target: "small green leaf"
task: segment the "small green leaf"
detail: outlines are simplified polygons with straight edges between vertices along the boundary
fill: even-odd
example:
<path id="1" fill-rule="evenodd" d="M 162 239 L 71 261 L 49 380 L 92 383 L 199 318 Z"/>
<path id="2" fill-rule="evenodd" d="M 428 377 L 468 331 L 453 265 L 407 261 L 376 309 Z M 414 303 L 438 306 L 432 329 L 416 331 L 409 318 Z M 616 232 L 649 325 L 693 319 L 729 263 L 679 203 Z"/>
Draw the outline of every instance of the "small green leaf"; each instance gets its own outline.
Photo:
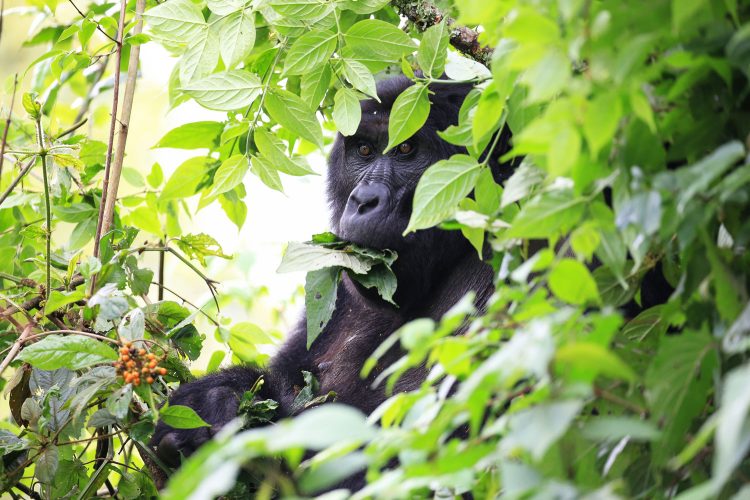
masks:
<path id="1" fill-rule="evenodd" d="M 210 424 L 206 423 L 192 408 L 180 405 L 170 405 L 159 411 L 159 416 L 162 422 L 176 429 L 191 429 L 203 427 L 210 427 Z"/>
<path id="2" fill-rule="evenodd" d="M 307 175 L 315 173 L 307 164 L 303 158 L 299 157 L 290 157 L 287 153 L 287 149 L 283 142 L 272 133 L 264 129 L 257 128 L 254 133 L 254 137 L 255 143 L 260 153 L 279 171 L 288 175 L 299 176 Z"/>
<path id="3" fill-rule="evenodd" d="M 197 234 L 189 234 L 181 236 L 175 240 L 180 249 L 190 258 L 195 258 L 204 266 L 206 265 L 205 256 L 214 256 L 226 259 L 232 258 L 224 254 L 220 245 L 215 239 L 208 235 L 203 233 Z"/>
<path id="4" fill-rule="evenodd" d="M 300 93 L 301 99 L 306 103 L 311 110 L 315 111 L 323 100 L 329 88 L 333 74 L 330 64 L 324 64 L 301 76 Z"/>
<path id="5" fill-rule="evenodd" d="M 17 357 L 37 368 L 45 370 L 55 370 L 61 368 L 76 370 L 98 364 L 111 362 L 117 359 L 117 353 L 106 344 L 92 338 L 76 335 L 63 336 L 59 335 L 50 335 L 45 337 L 40 341 L 26 346 Z"/>
<path id="6" fill-rule="evenodd" d="M 314 30 L 306 33 L 295 41 L 290 48 L 287 54 L 285 62 L 284 73 L 290 75 L 298 75 L 303 74 L 327 63 L 336 48 L 337 42 L 337 33 L 330 31 Z"/>
<path id="7" fill-rule="evenodd" d="M 307 334 L 307 348 L 309 349 L 314 341 L 320 334 L 332 316 L 335 309 L 336 303 L 338 284 L 341 274 L 341 267 L 329 267 L 313 271 L 307 273 L 305 287 L 305 299 Z"/>
<path id="8" fill-rule="evenodd" d="M 574 197 L 570 190 L 558 189 L 541 194 L 525 204 L 513 221 L 511 226 L 504 235 L 509 238 L 546 238 L 552 236 L 573 226 L 583 214 L 585 207 L 585 199 Z"/>
<path id="9" fill-rule="evenodd" d="M 430 108 L 430 102 L 428 98 L 428 87 L 422 84 L 416 84 L 409 87 L 398 96 L 394 102 L 391 111 L 388 128 L 389 140 L 388 144 L 384 151 L 386 152 L 409 138 L 419 130 L 425 123 L 429 114 Z"/>
<path id="10" fill-rule="evenodd" d="M 452 215 L 458 207 L 458 203 L 471 192 L 481 171 L 481 167 L 474 158 L 467 155 L 455 155 L 447 160 L 441 160 L 427 169 L 420 179 L 415 192 L 411 217 L 404 234 L 417 230 L 431 227 Z"/>
<path id="11" fill-rule="evenodd" d="M 86 295 L 84 290 L 75 290 L 68 292 L 53 290 L 50 295 L 45 304 L 44 313 L 46 315 L 69 304 L 71 304 L 83 299 Z"/>
<path id="12" fill-rule="evenodd" d="M 622 106 L 620 96 L 614 93 L 598 94 L 589 104 L 586 110 L 583 126 L 584 134 L 592 153 L 592 157 L 596 157 L 601 149 L 612 141 L 622 114 Z"/>
<path id="13" fill-rule="evenodd" d="M 340 133 L 345 136 L 351 136 L 357 131 L 361 118 L 361 110 L 358 97 L 354 91 L 345 87 L 341 87 L 337 92 L 334 98 L 334 108 L 332 114 L 333 119 Z"/>
<path id="14" fill-rule="evenodd" d="M 555 357 L 558 368 L 570 379 L 590 383 L 599 375 L 603 375 L 614 378 L 629 381 L 634 381 L 637 377 L 633 370 L 618 357 L 601 345 L 591 342 L 575 342 L 561 346 L 558 350 Z"/>
<path id="15" fill-rule="evenodd" d="M 194 157 L 183 162 L 174 172 L 170 177 L 163 189 L 160 196 L 160 201 L 178 198 L 186 198 L 195 194 L 198 186 L 204 178 L 211 164 L 214 160 L 209 157 Z"/>
<path id="16" fill-rule="evenodd" d="M 217 170 L 214 176 L 213 184 L 207 197 L 210 198 L 231 190 L 241 183 L 250 166 L 246 156 L 239 154 L 230 157 L 223 162 Z"/>
<path id="17" fill-rule="evenodd" d="M 251 156 L 251 172 L 259 178 L 264 184 L 270 188 L 283 193 L 283 186 L 278 171 L 273 163 L 263 156 Z"/>
<path id="18" fill-rule="evenodd" d="M 549 276 L 548 281 L 551 291 L 559 298 L 564 301 L 572 304 L 579 305 L 591 302 L 599 302 L 599 295 L 596 283 L 587 268 L 580 262 L 570 259 L 563 259 L 554 267 Z"/>

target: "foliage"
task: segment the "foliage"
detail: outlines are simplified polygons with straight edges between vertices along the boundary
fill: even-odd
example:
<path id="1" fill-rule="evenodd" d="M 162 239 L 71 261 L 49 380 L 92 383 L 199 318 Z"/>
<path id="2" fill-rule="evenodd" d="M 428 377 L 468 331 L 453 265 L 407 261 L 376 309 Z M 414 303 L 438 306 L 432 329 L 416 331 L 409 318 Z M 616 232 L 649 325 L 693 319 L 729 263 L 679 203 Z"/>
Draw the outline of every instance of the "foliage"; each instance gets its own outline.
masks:
<path id="1" fill-rule="evenodd" d="M 462 107 L 459 123 L 440 133 L 445 140 L 466 147 L 466 153 L 432 165 L 418 185 L 408 232 L 437 225 L 460 230 L 479 251 L 490 247 L 499 285 L 485 312 L 475 310 L 468 296 L 437 323 L 423 318 L 407 324 L 382 345 L 401 344 L 406 354 L 379 378 L 389 389 L 408 368 L 426 365 L 430 374 L 420 390 L 394 395 L 368 418 L 340 404 L 324 404 L 278 424 L 245 430 L 229 425 L 171 476 L 165 498 L 207 498 L 230 490 L 245 461 L 280 457 L 293 474 L 265 473 L 256 494 L 313 495 L 365 467 L 369 484 L 356 497 L 458 496 L 557 496 L 728 498 L 739 491 L 750 469 L 746 458 L 750 444 L 749 343 L 750 138 L 750 7 L 735 0 L 563 0 L 444 1 L 444 16 L 425 2 L 411 2 L 406 30 L 395 8 L 385 0 L 169 0 L 146 9 L 147 34 L 141 33 L 134 11 L 143 1 L 119 5 L 91 3 L 72 21 L 56 19 L 57 0 L 28 4 L 38 21 L 25 44 L 47 49 L 19 78 L 23 93 L 10 78 L 11 107 L 1 126 L 4 170 L 0 170 L 0 346 L 4 351 L 0 372 L 13 418 L 0 429 L 0 489 L 32 496 L 82 498 L 96 493 L 135 499 L 157 494 L 150 476 L 160 465 L 146 445 L 169 389 L 192 378 L 186 363 L 199 357 L 206 334 L 195 326 L 197 315 L 208 316 L 238 362 L 263 363 L 257 347 L 274 339 L 251 323 L 218 323 L 213 304 L 198 308 L 163 299 L 159 270 L 146 267 L 142 257 L 154 252 L 179 259 L 215 293 L 215 282 L 204 274 L 205 263 L 224 256 L 220 243 L 205 234 L 183 235 L 181 221 L 215 201 L 239 229 L 246 219 L 244 178 L 248 171 L 272 189 L 283 191 L 283 177 L 313 173 L 304 157 L 331 144 L 333 128 L 350 135 L 361 119 L 357 100 L 376 95 L 375 80 L 400 70 L 416 82 L 397 99 L 390 120 L 388 149 L 421 128 L 432 104 L 429 83 L 463 81 L 476 86 Z M 130 78 L 136 78 L 139 46 L 156 42 L 180 59 L 170 78 L 169 97 L 172 107 L 191 99 L 209 109 L 227 112 L 225 120 L 188 123 L 169 131 L 155 146 L 197 151 L 166 179 L 161 166 L 120 170 Z M 112 116 L 107 144 L 79 131 L 95 96 L 119 86 L 120 72 L 128 78 Z M 167 374 L 127 384 L 112 365 L 125 341 L 155 356 Z M 508 159 L 524 159 L 502 188 L 493 181 L 486 152 L 506 124 L 514 135 Z M 493 47 L 488 68 L 451 49 L 459 26 L 480 26 L 480 42 Z M 644 276 L 662 277 L 676 289 L 667 302 L 627 317 L 623 305 L 648 303 Z M 161 418 L 184 428 L 204 425 L 188 408 L 163 407 Z M 242 409 L 262 423 L 274 409 L 272 400 Z M 119 176 L 143 192 L 117 197 Z M 317 277 L 334 295 L 338 269 Z M 115 205 L 115 217 L 107 216 L 105 198 Z M 372 370 L 381 348 L 363 368 Z"/>

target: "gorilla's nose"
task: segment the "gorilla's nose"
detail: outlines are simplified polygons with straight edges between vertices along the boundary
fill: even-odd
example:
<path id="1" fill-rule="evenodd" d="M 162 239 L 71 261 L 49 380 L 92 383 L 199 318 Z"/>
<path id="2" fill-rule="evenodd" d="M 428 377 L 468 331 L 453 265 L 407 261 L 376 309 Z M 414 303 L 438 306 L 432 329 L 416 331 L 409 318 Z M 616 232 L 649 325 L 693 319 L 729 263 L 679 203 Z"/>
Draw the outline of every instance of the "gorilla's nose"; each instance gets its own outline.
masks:
<path id="1" fill-rule="evenodd" d="M 384 209 L 387 204 L 389 194 L 387 189 L 384 185 L 377 183 L 371 184 L 360 184 L 351 192 L 346 209 L 347 215 L 351 218 L 367 217 L 372 216 Z"/>

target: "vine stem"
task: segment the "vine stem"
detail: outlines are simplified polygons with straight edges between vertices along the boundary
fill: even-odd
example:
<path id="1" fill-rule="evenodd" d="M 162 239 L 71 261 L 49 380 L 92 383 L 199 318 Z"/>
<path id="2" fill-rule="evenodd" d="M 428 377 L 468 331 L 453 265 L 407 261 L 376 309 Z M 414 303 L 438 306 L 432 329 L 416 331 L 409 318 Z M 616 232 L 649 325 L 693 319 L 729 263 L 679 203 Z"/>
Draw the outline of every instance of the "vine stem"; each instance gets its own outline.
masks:
<path id="1" fill-rule="evenodd" d="M 94 242 L 93 256 L 99 258 L 100 243 L 103 233 L 105 209 L 108 195 L 113 155 L 115 131 L 117 120 L 117 116 L 119 96 L 120 76 L 120 69 L 122 58 L 122 42 L 124 30 L 124 24 L 127 1 L 121 0 L 120 13 L 116 43 L 116 52 L 113 91 L 113 96 L 111 112 L 109 135 L 105 168 L 100 205 Z M 90 293 L 95 289 L 96 277 L 94 276 L 91 281 Z"/>
<path id="2" fill-rule="evenodd" d="M 39 148 L 39 155 L 42 165 L 45 204 L 46 212 L 46 282 L 45 295 L 48 299 L 51 289 L 51 237 L 52 231 L 51 208 L 48 177 L 47 158 L 47 152 L 44 143 L 44 134 L 41 122 L 41 113 L 36 119 L 37 140 Z"/>
<path id="3" fill-rule="evenodd" d="M 18 74 L 16 73 L 14 77 L 14 81 L 10 104 L 7 119 L 6 117 L 5 127 L 3 133 L 2 141 L 0 145 L 0 185 L 2 182 L 2 175 L 5 151 L 7 143 L 7 139 L 11 122 L 12 115 L 14 102 L 18 84 Z M 2 22 L 0 19 L 0 23 Z"/>

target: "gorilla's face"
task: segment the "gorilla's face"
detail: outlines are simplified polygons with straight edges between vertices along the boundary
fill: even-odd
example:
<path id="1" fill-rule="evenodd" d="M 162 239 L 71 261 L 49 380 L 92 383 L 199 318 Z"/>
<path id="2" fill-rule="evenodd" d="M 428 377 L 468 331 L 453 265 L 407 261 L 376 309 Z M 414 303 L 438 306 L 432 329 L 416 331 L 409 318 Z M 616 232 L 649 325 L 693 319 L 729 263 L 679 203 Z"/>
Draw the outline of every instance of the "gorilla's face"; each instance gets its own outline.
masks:
<path id="1" fill-rule="evenodd" d="M 403 278 L 429 284 L 428 275 L 441 266 L 448 265 L 451 259 L 466 250 L 467 246 L 460 233 L 433 228 L 402 236 L 411 215 L 413 195 L 420 177 L 429 166 L 464 150 L 442 140 L 436 133 L 457 122 L 459 108 L 470 87 L 461 85 L 444 86 L 434 90 L 430 115 L 425 125 L 413 136 L 387 152 L 383 153 L 388 141 L 388 122 L 393 101 L 412 82 L 402 77 L 379 82 L 378 93 L 381 102 L 370 100 L 362 102 L 362 117 L 357 133 L 349 137 L 338 136 L 329 159 L 328 194 L 332 212 L 332 228 L 342 238 L 367 247 L 396 250 L 399 255 L 395 268 L 401 289 Z"/>

